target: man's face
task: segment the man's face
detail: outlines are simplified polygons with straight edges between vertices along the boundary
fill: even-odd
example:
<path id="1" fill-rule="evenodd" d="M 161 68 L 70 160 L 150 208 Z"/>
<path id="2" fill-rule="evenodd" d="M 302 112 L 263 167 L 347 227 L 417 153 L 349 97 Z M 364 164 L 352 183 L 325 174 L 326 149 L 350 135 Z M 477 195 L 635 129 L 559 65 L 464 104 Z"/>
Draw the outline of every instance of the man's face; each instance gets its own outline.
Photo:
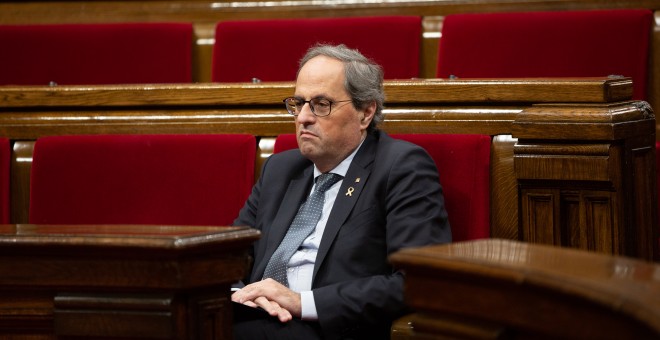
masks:
<path id="1" fill-rule="evenodd" d="M 298 144 L 302 154 L 308 158 L 323 172 L 330 171 L 351 153 L 360 143 L 373 116 L 370 108 L 359 111 L 355 109 L 351 102 L 332 103 L 331 113 L 327 116 L 317 117 L 312 113 L 309 104 L 305 104 L 300 113 L 295 119 Z M 322 56 L 318 56 L 308 61 L 300 70 L 296 83 L 295 96 L 306 100 L 322 97 L 334 102 L 347 100 L 351 99 L 344 87 L 344 64 L 338 60 Z"/>

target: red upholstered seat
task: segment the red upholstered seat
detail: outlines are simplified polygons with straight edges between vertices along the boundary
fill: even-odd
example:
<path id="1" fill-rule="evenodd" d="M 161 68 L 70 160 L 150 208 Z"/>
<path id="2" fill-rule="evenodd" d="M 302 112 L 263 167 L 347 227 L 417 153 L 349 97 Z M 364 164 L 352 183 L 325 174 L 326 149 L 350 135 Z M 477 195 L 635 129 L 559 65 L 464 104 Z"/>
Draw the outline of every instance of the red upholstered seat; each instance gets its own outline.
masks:
<path id="1" fill-rule="evenodd" d="M 448 213 L 454 241 L 461 241 L 490 237 L 490 136 L 484 135 L 414 134 L 395 134 L 391 137 L 412 142 L 424 148 L 434 160 L 439 170 L 440 178 L 444 192 L 446 209 Z M 294 133 L 277 136 L 273 152 L 278 152 L 297 147 Z"/>
<path id="2" fill-rule="evenodd" d="M 31 223 L 66 224 L 157 224 L 180 225 L 231 225 L 248 196 L 254 182 L 254 166 L 256 150 L 255 136 L 238 134 L 234 135 L 129 135 L 63 136 L 43 137 L 36 141 L 33 157 L 29 219 Z"/>
<path id="3" fill-rule="evenodd" d="M 10 168 L 11 148 L 11 144 L 8 138 L 0 137 L 0 224 L 5 224 L 10 223 Z"/>
<path id="4" fill-rule="evenodd" d="M 192 81 L 192 23 L 123 23 L 121 24 L 73 24 L 51 25 L 0 25 L 0 85 L 48 85 L 51 81 L 61 85 L 100 84 L 155 83 L 180 83 Z"/>
<path id="5" fill-rule="evenodd" d="M 421 16 L 389 16 L 384 17 L 317 18 L 311 19 L 263 20 L 228 21 L 218 23 L 216 27 L 212 72 L 212 80 L 216 82 L 248 82 L 255 78 L 264 81 L 291 81 L 295 80 L 299 60 L 309 47 L 317 43 L 345 44 L 349 47 L 357 49 L 383 66 L 385 79 L 407 79 L 419 76 L 419 68 L 421 32 Z"/>
<path id="6" fill-rule="evenodd" d="M 653 17 L 651 10 L 624 10 L 613 10 L 461 14 L 447 15 L 443 23 L 439 49 L 437 75 L 442 78 L 453 76 L 462 78 L 569 77 L 582 77 L 618 75 L 632 77 L 634 86 L 634 99 L 646 99 L 647 95 L 648 56 Z"/>

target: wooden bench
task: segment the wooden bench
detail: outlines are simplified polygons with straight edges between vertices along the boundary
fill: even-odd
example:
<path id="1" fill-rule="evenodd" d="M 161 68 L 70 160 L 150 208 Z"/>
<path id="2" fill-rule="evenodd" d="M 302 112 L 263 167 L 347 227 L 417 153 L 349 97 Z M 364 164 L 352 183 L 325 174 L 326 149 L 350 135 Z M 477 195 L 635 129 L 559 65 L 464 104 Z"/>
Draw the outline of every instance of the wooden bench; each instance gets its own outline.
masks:
<path id="1" fill-rule="evenodd" d="M 483 134 L 492 136 L 491 157 L 491 237 L 559 245 L 649 259 L 657 256 L 658 239 L 655 170 L 655 119 L 646 102 L 630 101 L 632 86 L 629 78 L 560 79 L 397 81 L 386 81 L 386 120 L 382 129 L 391 133 Z M 34 141 L 41 136 L 73 134 L 109 134 L 248 133 L 257 137 L 259 148 L 256 170 L 270 153 L 276 136 L 295 131 L 292 119 L 285 111 L 280 100 L 293 92 L 293 82 L 253 84 L 217 84 L 104 86 L 0 87 L 0 135 L 10 138 L 13 143 L 11 178 L 11 223 L 26 223 L 28 214 L 30 164 Z"/>

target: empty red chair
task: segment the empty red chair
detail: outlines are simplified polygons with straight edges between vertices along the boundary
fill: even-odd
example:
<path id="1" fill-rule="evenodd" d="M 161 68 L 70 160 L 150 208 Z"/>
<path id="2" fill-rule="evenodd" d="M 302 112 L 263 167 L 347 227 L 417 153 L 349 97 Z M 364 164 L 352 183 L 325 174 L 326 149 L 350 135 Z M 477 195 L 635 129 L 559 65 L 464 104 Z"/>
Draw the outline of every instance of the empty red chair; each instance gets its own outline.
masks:
<path id="1" fill-rule="evenodd" d="M 502 13 L 458 14 L 446 16 L 443 23 L 438 55 L 437 76 L 443 78 L 454 76 L 460 78 L 569 77 L 603 77 L 613 75 L 632 77 L 634 88 L 634 99 L 648 98 L 647 91 L 648 58 L 653 19 L 652 11 L 643 9 L 637 10 L 610 10 Z"/>
<path id="2" fill-rule="evenodd" d="M 5 224 L 10 223 L 10 170 L 11 148 L 11 144 L 8 138 L 0 137 L 0 223 Z"/>
<path id="3" fill-rule="evenodd" d="M 123 23 L 121 24 L 72 24 L 50 25 L 0 25 L 0 85 L 47 85 L 52 82 L 61 85 L 82 85 L 145 83 L 183 83 L 192 81 L 192 23 Z"/>
<path id="4" fill-rule="evenodd" d="M 256 139 L 251 135 L 236 134 L 232 135 L 128 135 L 62 136 L 44 137 L 37 140 L 34 149 L 31 182 L 29 223 L 52 224 L 139 224 L 194 225 L 231 225 L 248 196 L 254 182 L 254 169 L 256 150 Z"/>
<path id="5" fill-rule="evenodd" d="M 423 147 L 434 160 L 438 169 L 445 199 L 445 205 L 447 210 L 452 231 L 452 240 L 459 241 L 486 238 L 490 237 L 490 147 L 491 141 L 490 136 L 484 135 L 419 134 L 393 134 L 392 137 L 408 141 Z M 273 152 L 279 152 L 298 147 L 294 133 L 277 136 Z"/>
<path id="6" fill-rule="evenodd" d="M 216 82 L 248 82 L 255 78 L 264 81 L 295 81 L 298 62 L 308 48 L 318 43 L 344 44 L 351 48 L 358 49 L 363 54 L 383 66 L 385 79 L 406 79 L 419 77 L 419 68 L 421 33 L 421 16 L 389 16 L 387 17 L 361 17 L 272 20 L 248 20 L 219 22 L 216 27 L 212 69 L 212 80 Z"/>

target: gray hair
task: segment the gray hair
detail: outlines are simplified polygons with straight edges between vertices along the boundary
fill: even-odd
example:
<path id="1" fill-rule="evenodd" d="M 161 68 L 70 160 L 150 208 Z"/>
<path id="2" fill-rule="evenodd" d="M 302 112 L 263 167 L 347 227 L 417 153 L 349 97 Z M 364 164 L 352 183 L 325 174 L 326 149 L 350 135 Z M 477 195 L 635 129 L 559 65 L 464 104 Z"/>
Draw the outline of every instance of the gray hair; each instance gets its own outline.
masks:
<path id="1" fill-rule="evenodd" d="M 344 86 L 351 98 L 353 106 L 360 111 L 365 108 L 373 102 L 376 102 L 376 111 L 367 131 L 372 132 L 376 130 L 378 124 L 384 120 L 383 111 L 385 96 L 383 86 L 383 72 L 382 67 L 373 61 L 367 58 L 357 50 L 349 48 L 342 44 L 336 46 L 323 44 L 317 44 L 309 49 L 303 58 L 300 60 L 298 72 L 311 59 L 318 56 L 324 56 L 339 60 L 344 63 L 345 69 L 345 82 Z"/>

